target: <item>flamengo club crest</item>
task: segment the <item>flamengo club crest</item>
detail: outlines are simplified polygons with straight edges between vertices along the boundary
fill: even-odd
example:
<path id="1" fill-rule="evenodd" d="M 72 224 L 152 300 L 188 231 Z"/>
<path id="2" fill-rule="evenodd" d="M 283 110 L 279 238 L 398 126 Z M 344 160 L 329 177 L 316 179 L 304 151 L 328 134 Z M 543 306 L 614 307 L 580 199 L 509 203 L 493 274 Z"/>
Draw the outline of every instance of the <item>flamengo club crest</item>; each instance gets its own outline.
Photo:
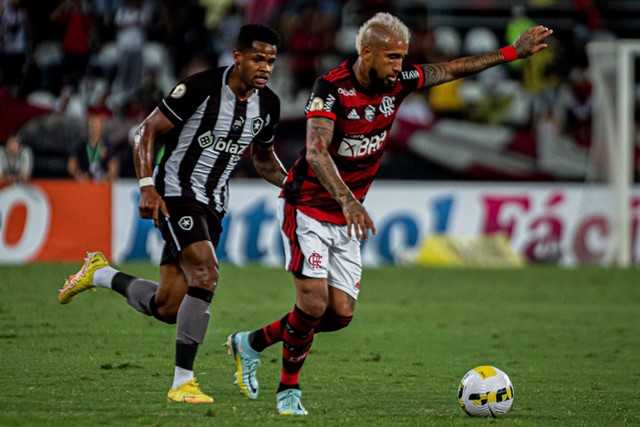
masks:
<path id="1" fill-rule="evenodd" d="M 384 115 L 386 117 L 390 116 L 394 112 L 395 106 L 395 97 L 390 97 L 384 96 L 382 100 L 381 104 L 379 108 L 380 110 Z"/>
<path id="2" fill-rule="evenodd" d="M 321 268 L 322 264 L 322 255 L 321 255 L 316 252 L 314 252 L 309 256 L 308 261 L 310 265 L 313 269 L 317 269 Z"/>

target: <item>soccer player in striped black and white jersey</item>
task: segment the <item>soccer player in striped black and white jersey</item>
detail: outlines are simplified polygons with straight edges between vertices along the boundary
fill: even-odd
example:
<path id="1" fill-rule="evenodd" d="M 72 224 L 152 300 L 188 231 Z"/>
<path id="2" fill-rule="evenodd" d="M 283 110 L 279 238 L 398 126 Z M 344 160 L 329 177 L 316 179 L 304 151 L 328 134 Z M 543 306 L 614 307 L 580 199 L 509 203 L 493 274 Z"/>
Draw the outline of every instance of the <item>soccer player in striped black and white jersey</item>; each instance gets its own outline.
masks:
<path id="1" fill-rule="evenodd" d="M 494 51 L 454 60 L 446 63 L 414 65 L 403 63 L 408 51 L 409 30 L 398 18 L 387 13 L 378 13 L 362 25 L 356 38 L 357 59 L 343 63 L 315 81 L 306 110 L 307 124 L 305 148 L 289 172 L 280 200 L 279 218 L 283 237 L 287 270 L 292 273 L 296 289 L 296 299 L 294 308 L 281 319 L 252 332 L 237 332 L 230 337 L 249 355 L 238 370 L 238 385 L 250 397 L 257 396 L 258 384 L 255 374 L 260 352 L 276 342 L 283 342 L 281 375 L 277 395 L 277 407 L 280 414 L 303 415 L 307 413 L 301 402 L 299 374 L 316 332 L 336 331 L 349 325 L 352 318 L 360 288 L 361 268 L 360 241 L 368 239 L 368 231 L 377 232 L 374 223 L 362 204 L 378 170 L 393 121 L 402 102 L 411 92 L 467 76 L 515 59 L 527 57 L 547 47 L 543 40 L 553 32 L 544 26 L 536 26 L 522 33 L 513 45 Z"/>
<path id="2" fill-rule="evenodd" d="M 280 99 L 266 86 L 274 67 L 280 37 L 270 27 L 250 23 L 241 28 L 234 51 L 232 65 L 204 71 L 190 76 L 179 82 L 141 124 L 136 132 L 133 150 L 135 167 L 140 187 L 139 213 L 142 218 L 151 219 L 160 230 L 165 241 L 162 254 L 159 283 L 131 276 L 110 267 L 103 255 L 98 252 L 90 253 L 81 270 L 66 281 L 58 296 L 59 302 L 66 304 L 78 293 L 96 286 L 110 288 L 122 294 L 134 308 L 165 323 L 176 324 L 174 380 L 168 394 L 169 401 L 190 403 L 212 403 L 213 399 L 202 392 L 194 377 L 193 367 L 199 345 L 204 341 L 210 318 L 209 308 L 218 282 L 218 262 L 215 252 L 229 200 L 228 180 L 245 151 L 250 150 L 252 161 L 261 177 L 281 189 L 287 173 L 273 150 L 274 132 L 280 117 Z M 154 167 L 154 144 L 160 134 L 167 134 L 167 141 L 161 163 Z"/>

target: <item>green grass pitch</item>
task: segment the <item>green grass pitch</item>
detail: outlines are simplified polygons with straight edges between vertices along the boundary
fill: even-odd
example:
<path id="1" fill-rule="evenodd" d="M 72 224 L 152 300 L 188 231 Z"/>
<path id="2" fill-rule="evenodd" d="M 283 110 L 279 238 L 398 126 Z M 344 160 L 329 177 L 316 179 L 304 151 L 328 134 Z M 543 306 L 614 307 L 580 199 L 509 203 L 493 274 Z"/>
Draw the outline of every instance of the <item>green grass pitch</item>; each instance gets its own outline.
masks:
<path id="1" fill-rule="evenodd" d="M 81 294 L 68 306 L 58 305 L 56 295 L 66 276 L 76 271 L 80 263 L 0 267 L 0 426 L 173 426 L 228 425 L 391 426 L 512 425 L 525 426 L 640 425 L 640 271 L 636 269 L 560 268 L 536 266 L 510 270 L 438 269 L 389 267 L 365 270 L 356 314 L 350 328 L 334 333 L 317 335 L 301 376 L 303 401 L 310 414 L 306 417 L 280 417 L 275 410 L 275 395 L 280 369 L 280 346 L 265 350 L 258 374 L 261 386 L 259 399 L 251 402 L 240 395 L 233 383 L 234 364 L 222 345 L 230 332 L 256 328 L 279 317 L 292 308 L 294 300 L 293 280 L 281 268 L 222 266 L 219 288 L 211 308 L 212 319 L 206 341 L 199 351 L 195 372 L 203 390 L 216 398 L 213 405 L 168 404 L 165 397 L 172 380 L 175 328 L 145 317 L 128 306 L 122 297 L 105 289 Z M 456 397 L 458 381 L 469 368 L 490 363 L 510 374 L 516 395 L 510 412 L 500 420 L 471 419 L 459 409 Z M 149 264 L 127 264 L 119 267 L 132 274 L 157 280 L 157 267 Z"/>

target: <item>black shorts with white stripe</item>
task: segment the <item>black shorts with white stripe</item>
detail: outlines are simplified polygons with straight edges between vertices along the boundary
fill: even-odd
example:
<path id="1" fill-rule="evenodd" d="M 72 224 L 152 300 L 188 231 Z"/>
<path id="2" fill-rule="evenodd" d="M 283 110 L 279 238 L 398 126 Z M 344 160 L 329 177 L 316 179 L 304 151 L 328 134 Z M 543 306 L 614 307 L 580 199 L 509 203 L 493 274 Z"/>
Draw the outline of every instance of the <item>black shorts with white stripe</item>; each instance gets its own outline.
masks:
<path id="1" fill-rule="evenodd" d="M 215 248 L 218 244 L 222 230 L 222 216 L 209 206 L 192 198 L 180 197 L 168 197 L 164 199 L 170 218 L 166 217 L 160 213 L 159 226 L 162 236 L 165 241 L 162 254 L 161 265 L 177 262 L 180 255 L 180 251 L 196 241 L 210 240 Z"/>

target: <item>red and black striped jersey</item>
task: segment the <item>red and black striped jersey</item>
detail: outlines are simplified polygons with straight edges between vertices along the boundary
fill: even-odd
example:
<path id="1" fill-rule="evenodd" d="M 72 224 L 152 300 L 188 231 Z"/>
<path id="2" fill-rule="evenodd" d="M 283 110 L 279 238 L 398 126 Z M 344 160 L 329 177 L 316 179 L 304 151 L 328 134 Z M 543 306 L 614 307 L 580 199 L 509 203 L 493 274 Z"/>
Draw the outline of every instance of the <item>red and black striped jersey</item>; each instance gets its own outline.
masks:
<path id="1" fill-rule="evenodd" d="M 388 141 L 391 127 L 401 103 L 409 94 L 423 86 L 425 74 L 418 65 L 405 65 L 394 87 L 386 91 L 372 91 L 361 87 L 354 74 L 351 62 L 345 62 L 316 80 L 306 109 L 306 118 L 325 117 L 335 121 L 333 137 L 328 147 L 328 151 L 336 165 L 340 176 L 358 200 L 362 202 L 376 175 L 380 165 L 383 153 Z M 320 221 L 341 224 L 346 223 L 341 207 L 337 202 L 318 180 L 305 158 L 306 147 L 289 171 L 281 197 L 304 213 Z"/>

